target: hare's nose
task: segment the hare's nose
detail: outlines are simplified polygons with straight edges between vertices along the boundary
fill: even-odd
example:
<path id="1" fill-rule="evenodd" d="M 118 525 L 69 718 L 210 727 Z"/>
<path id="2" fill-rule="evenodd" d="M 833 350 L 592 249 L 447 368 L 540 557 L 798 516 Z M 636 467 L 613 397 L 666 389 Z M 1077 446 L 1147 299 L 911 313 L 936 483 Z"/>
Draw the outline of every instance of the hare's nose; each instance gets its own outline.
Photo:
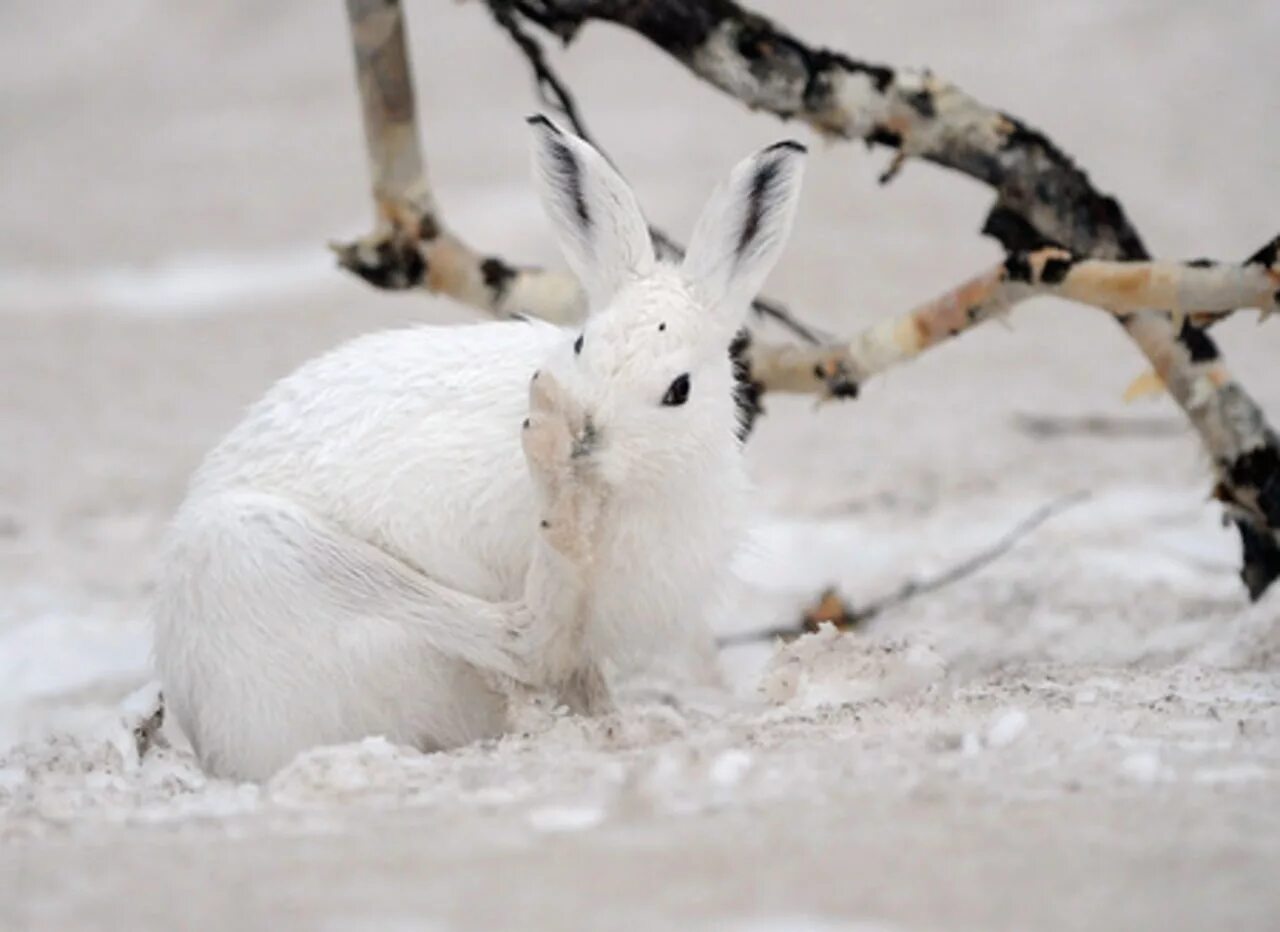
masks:
<path id="1" fill-rule="evenodd" d="M 572 458 L 579 458 L 587 456 L 594 451 L 598 443 L 599 435 L 592 415 L 588 414 L 583 417 L 581 428 L 575 432 L 574 441 L 571 454 Z"/>

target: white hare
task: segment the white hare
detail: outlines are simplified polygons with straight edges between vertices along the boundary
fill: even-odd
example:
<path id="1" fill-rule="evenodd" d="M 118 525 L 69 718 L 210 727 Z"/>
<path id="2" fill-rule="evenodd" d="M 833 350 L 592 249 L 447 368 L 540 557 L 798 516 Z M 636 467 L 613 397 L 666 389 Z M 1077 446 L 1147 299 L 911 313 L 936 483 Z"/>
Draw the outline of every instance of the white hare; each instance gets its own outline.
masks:
<path id="1" fill-rule="evenodd" d="M 707 616 L 725 582 L 740 528 L 746 491 L 728 347 L 789 232 L 802 173 L 804 147 L 780 142 L 738 165 L 708 202 L 680 266 L 657 262 L 643 215 L 630 188 L 596 150 L 541 118 L 533 118 L 535 182 L 568 261 L 586 289 L 590 314 L 580 332 L 526 320 L 368 334 L 312 361 L 274 386 L 206 459 L 173 523 L 157 584 L 155 655 L 167 702 L 210 773 L 264 779 L 304 748 L 376 735 L 431 750 L 499 734 L 506 723 L 503 683 L 522 682 L 590 711 L 608 699 L 600 674 L 691 682 L 715 680 L 714 647 Z"/>

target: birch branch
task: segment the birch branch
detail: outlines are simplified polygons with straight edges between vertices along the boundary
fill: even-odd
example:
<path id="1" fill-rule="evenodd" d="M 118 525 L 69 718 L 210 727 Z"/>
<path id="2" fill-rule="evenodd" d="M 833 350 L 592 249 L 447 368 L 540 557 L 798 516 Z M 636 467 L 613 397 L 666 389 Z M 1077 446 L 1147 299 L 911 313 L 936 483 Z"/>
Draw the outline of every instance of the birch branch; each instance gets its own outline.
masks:
<path id="1" fill-rule="evenodd" d="M 1023 301 L 1041 295 L 1053 295 L 1121 315 L 1145 308 L 1159 309 L 1181 317 L 1212 319 L 1230 314 L 1238 308 L 1257 308 L 1262 318 L 1280 308 L 1280 268 L 1274 254 L 1279 237 L 1247 263 L 1236 265 L 1198 260 L 1187 262 L 1132 262 L 1083 259 L 1056 247 L 1009 254 L 1004 262 L 918 307 L 869 327 L 848 342 L 812 347 L 772 344 L 752 345 L 747 352 L 753 377 L 768 391 L 817 394 L 824 397 L 852 397 L 866 380 L 980 324 L 1004 314 Z M 1155 373 L 1163 380 L 1173 378 L 1172 357 L 1163 358 Z M 1218 385 L 1228 378 L 1224 368 L 1218 364 L 1207 371 L 1211 384 Z"/>
<path id="2" fill-rule="evenodd" d="M 581 318 L 585 306 L 578 282 L 567 274 L 511 265 L 496 256 L 479 254 L 445 227 L 428 182 L 421 150 L 402 11 L 398 0 L 347 0 L 377 221 L 373 233 L 352 243 L 331 244 L 340 265 L 378 287 L 397 290 L 422 287 L 498 317 L 526 313 L 564 324 Z"/>
<path id="3" fill-rule="evenodd" d="M 731 0 L 487 0 L 492 5 L 508 6 L 569 42 L 588 20 L 608 21 L 639 33 L 702 79 L 752 108 L 803 121 L 825 136 L 886 145 L 898 151 L 882 181 L 891 180 L 912 156 L 959 171 L 991 186 L 997 197 L 982 229 L 1010 251 L 1033 251 L 1049 245 L 1099 259 L 1147 260 L 1151 257 L 1117 200 L 1096 190 L 1083 170 L 1042 133 L 1011 116 L 987 106 L 932 73 L 861 62 L 837 51 L 813 47 Z M 1190 319 L 1175 327 L 1170 315 L 1141 310 L 1119 314 L 1117 319 L 1164 380 L 1165 388 L 1186 413 L 1211 455 L 1218 481 L 1217 492 L 1240 532 L 1243 546 L 1242 579 L 1255 599 L 1280 575 L 1280 443 L 1256 403 L 1227 373 L 1213 340 Z"/>
<path id="4" fill-rule="evenodd" d="M 565 273 L 509 264 L 498 256 L 480 254 L 445 227 L 428 181 L 420 143 L 402 8 L 398 0 L 347 0 L 377 220 L 373 233 L 353 242 L 330 244 L 341 266 L 380 288 L 395 290 L 425 288 L 497 317 L 527 314 L 559 323 L 576 323 L 585 311 L 585 299 L 575 279 Z M 590 139 L 586 127 L 559 79 L 546 64 L 539 45 L 509 16 L 495 10 L 495 17 L 531 60 L 543 99 L 560 112 L 583 138 Z M 818 343 L 822 335 L 794 317 L 783 304 L 759 297 L 752 305 L 760 315 L 774 320 L 805 342 Z M 661 254 L 683 256 L 683 247 L 658 229 L 651 232 Z"/>
<path id="5" fill-rule="evenodd" d="M 574 2 L 488 0 L 493 12 L 514 10 L 568 39 L 587 19 L 610 19 L 644 34 L 701 76 L 752 106 L 803 118 L 825 133 L 893 146 L 900 150 L 884 180 L 893 177 L 909 154 L 968 173 L 995 187 L 998 197 L 984 228 L 1019 256 L 1062 244 L 1079 256 L 1144 260 L 1148 253 L 1115 200 L 1095 191 L 1082 171 L 1041 134 L 928 75 L 860 63 L 840 54 L 808 47 L 727 0 Z M 378 221 L 373 233 L 351 244 L 334 245 L 340 264 L 381 288 L 425 287 L 497 316 L 525 312 L 563 323 L 579 319 L 584 305 L 576 282 L 564 274 L 517 266 L 473 250 L 444 226 L 428 185 L 418 137 L 399 0 L 348 0 Z M 1088 267 L 1073 277 L 1074 296 L 1111 306 L 1188 414 L 1213 455 L 1219 481 L 1216 494 L 1228 507 L 1244 539 L 1244 581 L 1256 598 L 1280 572 L 1280 462 L 1276 439 L 1256 406 L 1227 373 L 1212 342 L 1197 326 L 1228 314 L 1230 308 L 1190 309 L 1192 291 L 1164 294 L 1182 324 L 1116 300 L 1117 279 L 1107 280 L 1106 268 Z M 986 275 L 907 315 L 878 325 L 849 343 L 843 355 L 797 347 L 735 345 L 740 402 L 757 412 L 764 388 L 853 396 L 860 381 L 1012 306 L 1021 297 L 1011 280 Z M 1275 272 L 1275 243 L 1249 261 Z M 1234 286 L 1218 281 L 1212 294 Z M 1149 279 L 1147 298 L 1160 293 Z"/>

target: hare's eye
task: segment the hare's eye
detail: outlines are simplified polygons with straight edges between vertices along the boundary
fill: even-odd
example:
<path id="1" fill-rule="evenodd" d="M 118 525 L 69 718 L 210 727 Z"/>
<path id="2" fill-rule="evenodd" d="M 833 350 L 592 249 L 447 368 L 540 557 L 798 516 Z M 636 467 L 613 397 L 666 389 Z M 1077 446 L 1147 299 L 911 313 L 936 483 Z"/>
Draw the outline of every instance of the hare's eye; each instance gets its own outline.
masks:
<path id="1" fill-rule="evenodd" d="M 584 335 L 580 334 L 575 341 L 573 345 L 573 348 L 575 355 L 579 355 L 582 350 L 584 342 Z"/>
<path id="2" fill-rule="evenodd" d="M 663 406 L 679 406 L 684 404 L 688 399 L 690 388 L 690 379 L 688 373 L 679 376 L 671 383 L 662 401 Z"/>

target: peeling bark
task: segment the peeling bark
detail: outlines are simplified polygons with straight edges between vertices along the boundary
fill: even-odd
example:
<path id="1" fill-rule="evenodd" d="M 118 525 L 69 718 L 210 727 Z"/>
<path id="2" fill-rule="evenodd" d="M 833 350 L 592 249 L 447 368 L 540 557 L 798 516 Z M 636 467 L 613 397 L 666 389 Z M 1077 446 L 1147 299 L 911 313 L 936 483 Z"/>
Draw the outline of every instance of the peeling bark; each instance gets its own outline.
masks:
<path id="1" fill-rule="evenodd" d="M 490 4 L 508 6 L 569 42 L 589 20 L 608 21 L 640 33 L 699 77 L 752 108 L 804 121 L 826 136 L 886 145 L 898 151 L 883 180 L 890 180 L 911 156 L 959 171 L 992 186 L 997 198 L 982 228 L 1013 253 L 1055 246 L 1098 259 L 1146 260 L 1152 257 L 1116 199 L 1098 191 L 1080 168 L 1046 136 L 1016 118 L 989 107 L 932 73 L 862 62 L 839 52 L 812 46 L 731 0 L 489 0 Z M 1157 371 L 1166 373 L 1165 386 L 1192 422 L 1213 459 L 1220 495 L 1242 534 L 1245 566 L 1241 573 L 1253 597 L 1257 597 L 1280 572 L 1280 446 L 1257 404 L 1226 373 L 1213 340 L 1191 320 L 1176 326 L 1170 315 L 1135 309 L 1117 318 Z M 1242 462 L 1276 464 L 1272 467 L 1244 468 Z"/>
<path id="2" fill-rule="evenodd" d="M 1096 307 L 1120 316 L 1142 309 L 1158 309 L 1189 320 L 1220 317 L 1242 308 L 1257 308 L 1263 316 L 1280 308 L 1280 267 L 1251 262 L 1236 265 L 1198 260 L 1190 262 L 1130 262 L 1083 259 L 1054 246 L 1033 251 L 1010 253 L 1004 262 L 924 304 L 867 328 L 848 342 L 812 347 L 764 343 L 746 351 L 752 373 L 766 391 L 818 394 L 824 397 L 853 397 L 862 382 L 978 325 L 998 317 L 1029 298 L 1047 294 Z M 1229 383 L 1229 375 L 1215 355 L 1192 371 L 1199 382 L 1189 389 L 1204 399 L 1214 395 Z M 1155 361 L 1157 375 L 1164 381 L 1180 377 L 1172 353 Z"/>
<path id="3" fill-rule="evenodd" d="M 1229 375 L 1204 328 L 1242 306 L 1258 307 L 1264 316 L 1277 307 L 1277 239 L 1243 264 L 1147 262 L 1148 252 L 1115 199 L 1095 191 L 1086 174 L 1045 136 L 930 74 L 860 62 L 840 53 L 810 47 L 728 0 L 487 0 L 490 8 L 534 65 L 540 88 L 550 79 L 566 112 L 575 117 L 572 100 L 519 27 L 517 14 L 569 40 L 590 19 L 608 20 L 643 34 L 698 75 L 753 108 L 804 120 L 823 134 L 896 148 L 885 182 L 912 156 L 966 173 L 992 186 L 998 197 L 982 229 L 1009 249 L 1008 261 L 905 315 L 875 325 L 845 344 L 807 346 L 754 343 L 747 334 L 732 347 L 745 435 L 767 389 L 852 398 L 867 378 L 1002 313 L 1033 294 L 1052 293 L 1112 311 L 1149 359 L 1171 394 L 1187 413 L 1213 457 L 1220 498 L 1244 540 L 1243 581 L 1256 599 L 1280 573 L 1280 445 L 1256 405 Z M 378 221 L 372 235 L 334 247 L 341 265 L 381 288 L 427 288 L 496 316 L 530 314 L 561 323 L 580 319 L 585 305 L 576 281 L 566 274 L 522 267 L 477 252 L 446 229 L 429 187 L 419 144 L 400 0 L 348 0 Z M 759 311 L 795 325 L 784 307 L 761 301 Z M 655 239 L 666 252 L 679 248 L 656 230 Z M 796 324 L 792 331 L 812 343 L 815 335 Z"/>
<path id="4" fill-rule="evenodd" d="M 498 317 L 529 314 L 565 324 L 580 319 L 585 304 L 577 282 L 570 274 L 510 265 L 501 258 L 479 254 L 445 227 L 428 182 L 420 144 L 400 0 L 347 0 L 377 221 L 373 233 L 355 242 L 332 245 L 340 265 L 378 287 L 397 290 L 423 287 Z"/>

